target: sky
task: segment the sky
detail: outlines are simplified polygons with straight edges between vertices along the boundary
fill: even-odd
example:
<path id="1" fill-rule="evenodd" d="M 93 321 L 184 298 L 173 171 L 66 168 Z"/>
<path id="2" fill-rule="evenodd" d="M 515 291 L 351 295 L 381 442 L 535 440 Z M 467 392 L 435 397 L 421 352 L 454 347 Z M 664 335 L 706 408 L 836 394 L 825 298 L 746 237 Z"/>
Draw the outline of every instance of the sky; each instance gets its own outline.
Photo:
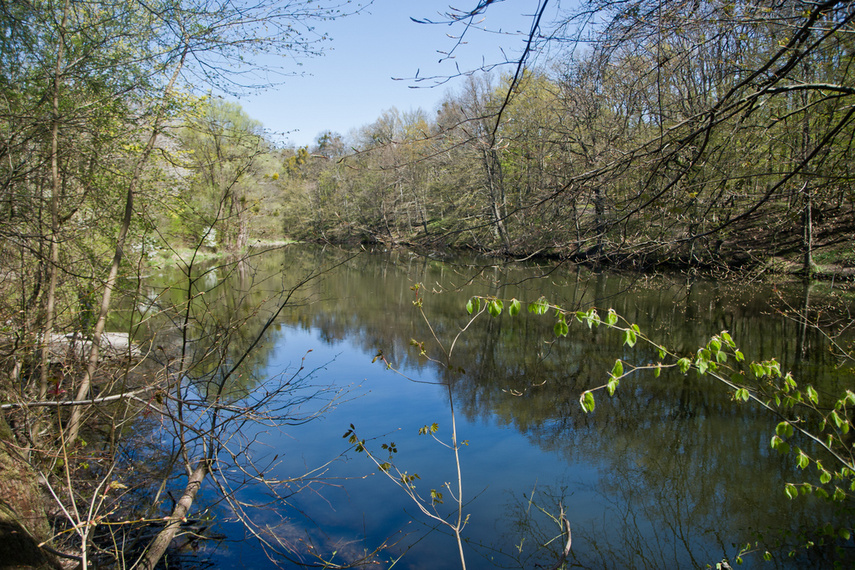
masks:
<path id="1" fill-rule="evenodd" d="M 326 55 L 305 60 L 299 71 L 311 75 L 288 77 L 283 85 L 237 99 L 248 115 L 262 123 L 275 140 L 296 146 L 311 146 L 322 132 L 333 131 L 346 136 L 352 130 L 373 122 L 386 110 L 395 107 L 402 112 L 421 108 L 430 113 L 449 90 L 460 84 L 460 79 L 429 89 L 433 82 L 393 79 L 406 78 L 455 75 L 457 65 L 463 72 L 520 55 L 532 20 L 531 14 L 537 7 L 537 0 L 511 0 L 494 4 L 487 11 L 481 25 L 503 33 L 488 33 L 470 28 L 465 37 L 467 43 L 456 48 L 455 59 L 437 63 L 443 57 L 438 51 L 449 51 L 456 42 L 446 34 L 459 35 L 463 26 L 415 24 L 410 18 L 439 20 L 449 8 L 449 0 L 375 0 L 365 13 L 318 24 L 318 31 L 328 31 L 333 40 L 326 43 Z M 456 8 L 464 9 L 474 7 L 478 0 L 457 0 Z"/>

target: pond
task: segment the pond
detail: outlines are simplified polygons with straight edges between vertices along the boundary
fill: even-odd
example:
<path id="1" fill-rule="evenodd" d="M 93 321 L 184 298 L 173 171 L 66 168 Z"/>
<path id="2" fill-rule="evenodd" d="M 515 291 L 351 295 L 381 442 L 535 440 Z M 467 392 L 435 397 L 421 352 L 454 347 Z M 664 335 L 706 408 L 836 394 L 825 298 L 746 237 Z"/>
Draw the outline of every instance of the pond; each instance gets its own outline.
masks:
<path id="1" fill-rule="evenodd" d="M 242 424 L 240 438 L 251 443 L 246 453 L 274 485 L 250 484 L 245 476 L 233 491 L 246 511 L 230 509 L 211 485 L 202 489 L 198 502 L 216 522 L 222 540 L 203 542 L 193 556 L 218 568 L 296 566 L 296 561 L 345 564 L 364 559 L 385 568 L 459 568 L 457 545 L 449 529 L 424 515 L 416 504 L 343 435 L 351 430 L 391 474 L 407 473 L 431 510 L 431 490 L 443 493 L 435 512 L 454 521 L 458 479 L 454 452 L 448 448 L 454 419 L 459 442 L 467 568 L 552 568 L 565 545 L 558 519 L 562 509 L 573 531 L 568 568 L 702 568 L 736 556 L 748 543 L 760 549 L 744 554 L 745 567 L 824 567 L 820 554 L 786 556 L 799 533 L 825 523 L 827 508 L 808 497 L 786 498 L 784 483 L 806 479 L 790 455 L 780 455 L 768 445 L 778 420 L 755 405 L 736 402 L 723 384 L 692 372 L 642 370 L 623 380 L 613 397 L 598 391 L 595 410 L 587 414 L 578 403 L 582 392 L 605 384 L 616 359 L 638 366 L 657 363 L 657 352 L 641 342 L 630 348 L 618 332 L 571 321 L 567 336 L 555 337 L 555 315 L 530 315 L 525 306 L 541 297 L 566 309 L 612 309 L 675 353 L 690 355 L 720 331 L 729 331 L 749 361 L 775 358 L 800 380 L 824 391 L 852 385 L 850 372 L 839 369 L 821 334 L 784 314 L 782 306 L 803 307 L 829 286 L 703 280 L 684 276 L 607 273 L 556 263 L 507 264 L 480 258 L 437 258 L 406 251 L 353 253 L 300 245 L 256 255 L 238 266 L 209 267 L 195 275 L 194 300 L 217 327 L 194 330 L 197 346 L 230 330 L 234 335 L 225 360 L 242 368 L 234 387 L 241 398 L 292 380 L 288 425 Z M 164 307 L 187 297 L 180 273 L 165 271 L 144 283 L 148 296 Z M 506 308 L 498 317 L 481 314 L 470 326 L 465 304 L 474 295 L 503 298 Z M 161 347 L 174 345 L 177 333 L 159 316 L 145 322 Z M 251 516 L 254 530 L 285 556 L 262 549 L 239 518 Z M 523 311 L 512 317 L 507 309 L 512 298 L 522 302 Z M 762 561 L 767 549 L 775 555 L 771 565 Z M 237 361 L 248 347 L 252 357 Z M 436 424 L 435 434 L 419 433 Z"/>

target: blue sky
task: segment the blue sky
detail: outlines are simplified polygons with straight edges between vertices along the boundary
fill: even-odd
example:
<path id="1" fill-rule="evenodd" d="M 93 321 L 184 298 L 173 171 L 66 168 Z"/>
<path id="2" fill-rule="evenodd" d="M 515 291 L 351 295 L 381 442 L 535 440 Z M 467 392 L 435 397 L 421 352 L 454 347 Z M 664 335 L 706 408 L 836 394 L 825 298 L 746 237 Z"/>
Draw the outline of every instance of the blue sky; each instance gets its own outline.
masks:
<path id="1" fill-rule="evenodd" d="M 454 60 L 437 63 L 442 56 L 437 50 L 449 51 L 455 42 L 445 34 L 459 35 L 462 26 L 416 24 L 410 17 L 440 20 L 440 13 L 448 10 L 450 0 L 375 0 L 368 12 L 317 25 L 319 30 L 328 31 L 334 40 L 326 44 L 328 52 L 325 56 L 305 60 L 299 71 L 312 75 L 287 78 L 285 84 L 259 94 L 241 97 L 238 101 L 251 117 L 262 122 L 268 131 L 286 134 L 287 142 L 296 146 L 311 145 L 322 131 L 330 130 L 346 135 L 353 129 L 372 122 L 385 110 L 395 106 L 402 112 L 421 107 L 430 113 L 446 92 L 460 83 L 453 81 L 435 88 L 412 88 L 414 81 L 395 81 L 392 77 L 411 78 L 419 71 L 419 77 L 455 74 L 455 63 L 463 70 L 477 68 L 482 62 L 495 63 L 504 59 L 501 49 L 511 58 L 520 54 L 531 23 L 531 14 L 537 7 L 537 0 L 511 0 L 494 4 L 487 11 L 483 25 L 505 33 L 488 33 L 470 29 L 465 38 L 468 43 L 457 48 Z M 457 0 L 456 8 L 467 9 L 476 4 L 476 0 Z M 425 87 L 431 83 L 426 81 L 418 84 Z"/>

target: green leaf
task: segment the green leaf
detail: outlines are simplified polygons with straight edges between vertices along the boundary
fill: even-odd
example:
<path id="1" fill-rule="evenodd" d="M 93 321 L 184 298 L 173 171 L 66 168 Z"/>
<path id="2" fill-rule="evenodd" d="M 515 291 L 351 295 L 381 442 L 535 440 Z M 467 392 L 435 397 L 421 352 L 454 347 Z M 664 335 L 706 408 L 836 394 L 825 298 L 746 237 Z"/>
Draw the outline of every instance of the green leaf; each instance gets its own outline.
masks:
<path id="1" fill-rule="evenodd" d="M 789 444 L 782 439 L 777 435 L 772 437 L 771 443 L 771 447 L 776 450 L 783 455 L 789 454 L 790 448 Z"/>
<path id="2" fill-rule="evenodd" d="M 687 373 L 691 366 L 691 360 L 688 358 L 680 358 L 677 363 L 682 373 L 685 374 Z"/>
<path id="3" fill-rule="evenodd" d="M 821 483 L 826 484 L 830 482 L 832 478 L 832 474 L 828 471 L 824 469 L 823 469 L 820 475 L 820 479 Z"/>
<path id="4" fill-rule="evenodd" d="M 607 385 L 607 389 L 610 396 L 613 396 L 615 391 L 617 388 L 619 384 L 619 380 L 616 378 L 611 378 L 608 383 Z"/>
<path id="5" fill-rule="evenodd" d="M 622 363 L 620 359 L 616 360 L 612 370 L 611 375 L 616 378 L 622 376 L 624 371 Z"/>
<path id="6" fill-rule="evenodd" d="M 632 347 L 636 344 L 637 340 L 637 333 L 630 329 L 626 329 L 624 336 L 624 343 L 630 347 Z"/>
<path id="7" fill-rule="evenodd" d="M 565 321 L 563 317 L 555 324 L 554 328 L 554 332 L 557 337 L 562 337 L 560 336 L 566 337 L 569 331 L 569 327 Z"/>
<path id="8" fill-rule="evenodd" d="M 741 351 L 740 352 L 737 348 L 734 352 L 734 356 L 737 362 L 741 362 L 744 361 L 744 356 Z"/>
<path id="9" fill-rule="evenodd" d="M 785 490 L 786 494 L 791 500 L 797 498 L 798 494 L 798 491 L 795 485 L 789 483 L 785 485 Z"/>
<path id="10" fill-rule="evenodd" d="M 469 299 L 465 306 L 467 311 L 467 313 L 471 315 L 476 309 L 475 310 L 475 305 L 476 297 L 475 299 L 474 297 Z"/>
<path id="11" fill-rule="evenodd" d="M 769 375 L 773 377 L 780 377 L 781 375 L 780 364 L 774 359 L 769 361 L 768 365 L 769 371 Z"/>
<path id="12" fill-rule="evenodd" d="M 810 401 L 811 401 L 815 404 L 818 404 L 818 394 L 815 389 L 811 386 L 806 387 L 806 394 Z"/>
<path id="13" fill-rule="evenodd" d="M 662 360 L 665 358 L 666 354 L 666 350 L 664 346 L 659 346 L 658 355 L 659 355 L 659 359 Z"/>
<path id="14" fill-rule="evenodd" d="M 601 322 L 599 317 L 595 308 L 591 308 L 587 313 L 583 313 L 585 321 L 591 330 L 593 325 L 597 325 Z"/>
<path id="15" fill-rule="evenodd" d="M 613 326 L 618 322 L 618 316 L 616 312 L 612 309 L 611 308 L 608 310 L 607 323 L 608 325 Z"/>
<path id="16" fill-rule="evenodd" d="M 503 309 L 503 303 L 500 299 L 495 299 L 488 302 L 487 309 L 489 313 L 493 317 L 498 317 L 501 313 Z"/>
<path id="17" fill-rule="evenodd" d="M 842 527 L 839 531 L 839 535 L 843 540 L 847 540 L 847 542 L 850 538 L 851 534 L 849 530 Z"/>
<path id="18" fill-rule="evenodd" d="M 790 423 L 786 421 L 781 421 L 776 427 L 776 434 L 783 438 L 787 438 L 792 437 L 794 432 L 793 427 Z"/>
<path id="19" fill-rule="evenodd" d="M 585 391 L 580 397 L 580 402 L 583 408 L 587 412 L 593 412 L 595 408 L 595 403 L 593 395 L 590 391 Z"/>
<path id="20" fill-rule="evenodd" d="M 508 307 L 508 312 L 511 317 L 515 316 L 519 313 L 521 308 L 521 302 L 514 298 L 510 302 L 509 309 Z"/>
<path id="21" fill-rule="evenodd" d="M 713 337 L 709 342 L 708 344 L 708 348 L 714 353 L 715 353 L 721 350 L 721 342 L 717 337 Z"/>

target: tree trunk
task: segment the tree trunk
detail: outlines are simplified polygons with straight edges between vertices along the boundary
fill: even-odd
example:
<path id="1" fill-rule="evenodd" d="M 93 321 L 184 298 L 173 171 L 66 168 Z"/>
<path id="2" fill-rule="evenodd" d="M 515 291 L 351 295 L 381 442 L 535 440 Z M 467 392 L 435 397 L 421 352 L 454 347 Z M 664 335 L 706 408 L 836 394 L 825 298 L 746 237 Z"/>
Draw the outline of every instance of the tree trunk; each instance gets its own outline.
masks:
<path id="1" fill-rule="evenodd" d="M 488 187 L 488 194 L 490 202 L 490 207 L 497 236 L 501 241 L 508 252 L 511 248 L 511 243 L 504 223 L 505 213 L 505 197 L 502 167 L 499 158 L 495 149 L 484 149 L 483 158 Z"/>
<path id="2" fill-rule="evenodd" d="M 49 284 L 45 309 L 45 323 L 42 340 L 40 380 L 38 390 L 38 400 L 45 400 L 48 388 L 49 366 L 50 353 L 55 316 L 55 304 L 59 265 L 59 205 L 61 189 L 61 184 L 59 172 L 59 135 L 60 89 L 62 85 L 62 67 L 65 50 L 65 31 L 68 19 L 69 9 L 69 1 L 65 0 L 62 19 L 59 31 L 59 44 L 57 50 L 57 59 L 54 72 L 53 87 L 51 138 L 51 183 L 52 191 L 50 209 L 51 218 L 50 249 L 48 266 Z"/>
<path id="3" fill-rule="evenodd" d="M 804 204 L 803 215 L 803 243 L 804 251 L 803 270 L 806 277 L 810 278 L 814 272 L 814 265 L 812 256 L 813 234 L 812 209 L 812 198 L 810 189 L 806 186 L 803 191 Z"/>

